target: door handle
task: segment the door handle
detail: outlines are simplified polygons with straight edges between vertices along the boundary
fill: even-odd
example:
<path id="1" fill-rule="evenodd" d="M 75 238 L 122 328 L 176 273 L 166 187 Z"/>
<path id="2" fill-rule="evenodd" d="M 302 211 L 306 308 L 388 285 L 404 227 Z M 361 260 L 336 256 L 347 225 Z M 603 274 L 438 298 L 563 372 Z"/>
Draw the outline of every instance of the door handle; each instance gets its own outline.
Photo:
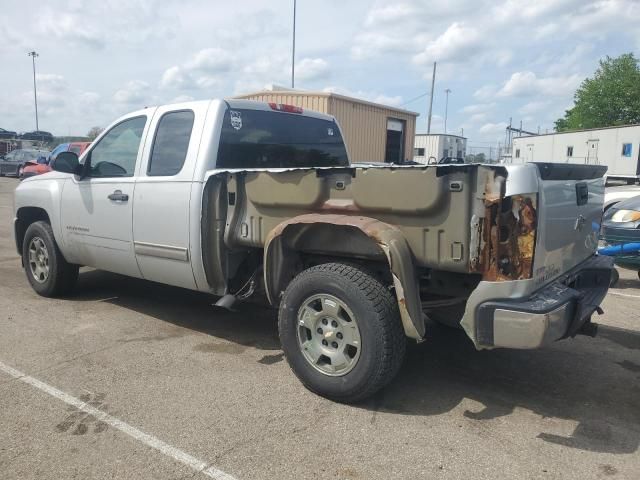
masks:
<path id="1" fill-rule="evenodd" d="M 129 197 L 128 194 L 123 194 L 121 190 L 115 190 L 112 194 L 108 195 L 108 199 L 114 201 L 118 201 L 127 202 Z"/>

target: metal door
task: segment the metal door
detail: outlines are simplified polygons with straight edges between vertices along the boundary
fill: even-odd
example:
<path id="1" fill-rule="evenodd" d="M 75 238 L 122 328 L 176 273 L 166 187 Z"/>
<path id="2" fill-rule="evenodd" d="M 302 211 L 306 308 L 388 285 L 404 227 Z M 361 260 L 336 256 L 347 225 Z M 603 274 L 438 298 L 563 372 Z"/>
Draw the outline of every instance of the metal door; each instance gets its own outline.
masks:
<path id="1" fill-rule="evenodd" d="M 135 179 L 135 168 L 138 164 L 145 136 L 148 130 L 147 111 L 130 116 L 119 122 L 98 139 L 84 158 L 88 163 L 87 176 L 81 179 L 73 178 L 65 182 L 62 194 L 61 204 L 63 236 L 71 262 L 135 277 L 141 277 L 134 253 L 132 226 Z M 148 115 L 153 114 L 153 109 L 149 109 Z"/>
<path id="2" fill-rule="evenodd" d="M 588 140 L 587 145 L 587 153 L 586 164 L 599 164 L 598 157 L 598 146 L 599 140 Z"/>

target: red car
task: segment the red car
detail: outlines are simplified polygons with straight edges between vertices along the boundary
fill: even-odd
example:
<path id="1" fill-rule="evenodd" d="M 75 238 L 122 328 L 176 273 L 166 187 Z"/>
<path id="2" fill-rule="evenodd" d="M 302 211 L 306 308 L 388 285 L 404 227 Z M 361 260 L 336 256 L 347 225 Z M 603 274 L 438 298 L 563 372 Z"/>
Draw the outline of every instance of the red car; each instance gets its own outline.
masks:
<path id="1" fill-rule="evenodd" d="M 70 143 L 59 144 L 49 155 L 45 163 L 38 163 L 30 162 L 26 163 L 24 169 L 23 169 L 21 178 L 25 178 L 46 173 L 52 170 L 52 167 L 58 154 L 65 151 L 69 151 L 75 153 L 79 156 L 87 149 L 91 142 L 74 142 Z"/>

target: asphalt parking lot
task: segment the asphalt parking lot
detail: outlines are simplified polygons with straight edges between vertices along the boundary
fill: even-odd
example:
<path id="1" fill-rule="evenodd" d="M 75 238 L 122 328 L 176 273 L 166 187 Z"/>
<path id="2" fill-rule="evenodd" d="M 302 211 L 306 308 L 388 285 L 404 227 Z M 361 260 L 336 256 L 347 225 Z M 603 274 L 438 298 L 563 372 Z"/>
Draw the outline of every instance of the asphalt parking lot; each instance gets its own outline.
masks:
<path id="1" fill-rule="evenodd" d="M 25 279 L 12 239 L 12 194 L 18 180 L 0 178 L 0 478 L 5 479 L 130 478 L 179 479 L 183 478 L 290 479 L 542 478 L 547 479 L 640 478 L 640 284 L 635 273 L 621 270 L 621 282 L 605 299 L 599 338 L 578 337 L 539 351 L 476 351 L 462 333 L 435 327 L 426 343 L 410 348 L 406 364 L 393 384 L 364 405 L 338 405 L 307 392 L 289 370 L 278 344 L 275 311 L 253 305 L 242 305 L 236 314 L 214 310 L 210 296 L 97 271 L 81 271 L 77 290 L 71 298 L 51 300 L 36 296 Z"/>

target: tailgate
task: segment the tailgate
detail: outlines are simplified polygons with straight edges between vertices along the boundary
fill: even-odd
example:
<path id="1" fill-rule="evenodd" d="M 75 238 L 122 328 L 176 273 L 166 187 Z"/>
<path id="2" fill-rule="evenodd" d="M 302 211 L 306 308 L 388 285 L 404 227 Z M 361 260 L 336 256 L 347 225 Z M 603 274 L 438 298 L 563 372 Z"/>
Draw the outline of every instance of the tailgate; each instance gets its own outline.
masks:
<path id="1" fill-rule="evenodd" d="M 538 213 L 538 227 L 533 272 L 536 285 L 543 285 L 569 270 L 594 254 L 597 248 L 604 198 L 604 176 L 607 166 L 542 163 L 537 163 L 540 179 Z"/>

